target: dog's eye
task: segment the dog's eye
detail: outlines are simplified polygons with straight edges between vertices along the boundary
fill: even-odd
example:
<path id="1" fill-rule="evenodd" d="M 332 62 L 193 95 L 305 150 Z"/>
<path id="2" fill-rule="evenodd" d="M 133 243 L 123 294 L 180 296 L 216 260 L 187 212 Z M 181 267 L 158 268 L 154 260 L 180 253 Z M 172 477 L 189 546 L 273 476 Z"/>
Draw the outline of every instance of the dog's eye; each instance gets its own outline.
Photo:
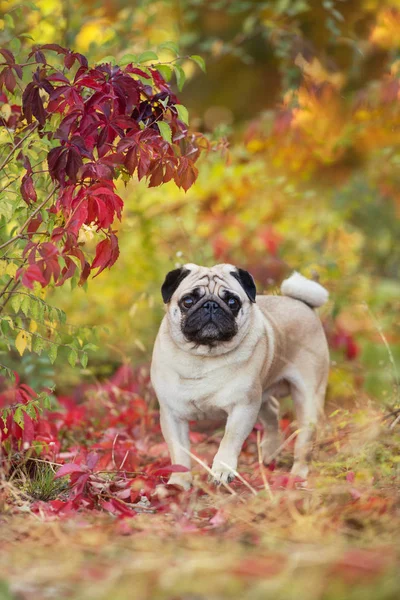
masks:
<path id="1" fill-rule="evenodd" d="M 188 309 L 192 307 L 194 303 L 194 300 L 192 296 L 188 295 L 188 296 L 183 297 L 181 303 L 183 306 L 184 307 Z"/>
<path id="2" fill-rule="evenodd" d="M 239 308 L 239 303 L 237 299 L 233 297 L 230 297 L 227 301 L 227 303 L 230 309 L 235 310 Z"/>

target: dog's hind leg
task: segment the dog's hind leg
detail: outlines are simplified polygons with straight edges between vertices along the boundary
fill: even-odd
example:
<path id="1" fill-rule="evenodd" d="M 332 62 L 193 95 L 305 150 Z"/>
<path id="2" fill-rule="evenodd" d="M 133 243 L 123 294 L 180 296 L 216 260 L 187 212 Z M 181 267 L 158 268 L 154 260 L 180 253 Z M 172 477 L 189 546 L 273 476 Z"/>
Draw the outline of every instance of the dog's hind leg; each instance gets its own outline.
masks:
<path id="1" fill-rule="evenodd" d="M 309 467 L 317 425 L 323 409 L 326 387 L 326 381 L 320 382 L 319 386 L 299 379 L 295 382 L 291 382 L 291 390 L 296 416 L 299 433 L 297 435 L 294 452 L 294 462 L 291 473 L 304 479 L 307 478 Z"/>
<path id="2" fill-rule="evenodd" d="M 275 453 L 282 443 L 283 439 L 282 433 L 280 429 L 279 416 L 279 409 L 280 407 L 279 400 L 268 392 L 264 392 L 263 397 L 263 401 L 259 415 L 259 419 L 264 428 L 264 432 L 261 443 L 261 451 L 264 464 L 269 464 L 274 458 Z"/>

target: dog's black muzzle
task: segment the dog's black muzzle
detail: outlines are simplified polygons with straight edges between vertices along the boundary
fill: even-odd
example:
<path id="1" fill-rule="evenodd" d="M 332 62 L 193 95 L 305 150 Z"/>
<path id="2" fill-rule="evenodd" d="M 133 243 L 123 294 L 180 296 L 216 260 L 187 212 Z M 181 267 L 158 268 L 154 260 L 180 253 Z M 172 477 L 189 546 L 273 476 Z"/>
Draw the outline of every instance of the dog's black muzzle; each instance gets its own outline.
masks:
<path id="1" fill-rule="evenodd" d="M 184 317 L 182 323 L 182 331 L 188 341 L 201 345 L 207 345 L 214 346 L 219 342 L 225 342 L 231 340 L 237 332 L 237 327 L 234 315 L 227 305 L 219 298 L 215 296 L 209 296 L 197 302 L 187 313 Z"/>

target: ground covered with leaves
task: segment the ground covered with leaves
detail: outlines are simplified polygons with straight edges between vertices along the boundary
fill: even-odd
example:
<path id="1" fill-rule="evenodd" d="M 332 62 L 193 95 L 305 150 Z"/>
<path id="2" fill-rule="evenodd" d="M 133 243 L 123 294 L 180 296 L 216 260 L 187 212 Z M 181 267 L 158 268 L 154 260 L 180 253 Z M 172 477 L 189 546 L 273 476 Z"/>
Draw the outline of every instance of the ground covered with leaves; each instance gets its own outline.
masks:
<path id="1" fill-rule="evenodd" d="M 58 397 L 59 410 L 41 414 L 36 421 L 24 412 L 24 427 L 13 421 L 8 424 L 26 449 L 23 454 L 10 446 L 3 460 L 7 477 L 1 483 L 1 503 L 0 598 L 8 599 L 171 598 L 177 599 L 218 598 L 396 599 L 399 593 L 400 453 L 399 413 L 379 410 L 361 398 L 351 410 L 328 405 L 326 421 L 319 430 L 312 472 L 307 488 L 288 476 L 296 430 L 289 410 L 282 420 L 286 440 L 275 464 L 266 469 L 258 462 L 260 431 L 254 430 L 241 453 L 240 478 L 225 488 L 216 488 L 208 482 L 207 469 L 221 437 L 223 428 L 205 422 L 193 425 L 191 434 L 194 454 L 195 486 L 188 492 L 166 484 L 171 469 L 167 449 L 160 432 L 157 408 L 149 387 L 146 369 L 135 373 L 123 366 L 109 381 L 77 389 L 74 397 Z M 15 391 L 31 400 L 27 386 L 18 384 Z M 3 425 L 3 437 L 11 431 Z M 3 393 L 2 402 L 10 402 Z"/>

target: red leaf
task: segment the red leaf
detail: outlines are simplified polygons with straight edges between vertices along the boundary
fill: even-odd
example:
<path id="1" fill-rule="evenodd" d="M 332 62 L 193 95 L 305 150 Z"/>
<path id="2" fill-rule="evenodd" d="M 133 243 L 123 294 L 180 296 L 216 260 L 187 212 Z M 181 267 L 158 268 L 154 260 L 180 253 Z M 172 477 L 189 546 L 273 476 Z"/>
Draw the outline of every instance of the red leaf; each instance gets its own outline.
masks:
<path id="1" fill-rule="evenodd" d="M 37 264 L 32 264 L 25 268 L 22 267 L 16 271 L 15 279 L 18 280 L 21 276 L 21 284 L 30 289 L 33 289 L 33 282 L 38 281 L 43 287 L 47 283 L 42 273 L 42 272 Z"/>
<path id="2" fill-rule="evenodd" d="M 87 472 L 87 467 L 84 465 L 79 465 L 75 463 L 67 463 L 62 466 L 57 472 L 54 477 L 54 479 L 57 479 L 64 476 L 68 475 L 72 473 L 82 473 L 82 474 Z"/>
<path id="3" fill-rule="evenodd" d="M 16 84 L 16 80 L 11 67 L 7 67 L 3 70 L 2 74 L 2 78 L 6 87 L 8 91 L 12 93 L 14 91 Z"/>
<path id="4" fill-rule="evenodd" d="M 118 241 L 115 234 L 110 234 L 110 237 L 102 241 L 97 245 L 96 250 L 96 255 L 94 260 L 91 266 L 91 270 L 100 267 L 100 268 L 95 277 L 96 277 L 107 267 L 111 267 L 116 261 L 119 255 Z"/>
<path id="5" fill-rule="evenodd" d="M 99 459 L 99 455 L 95 452 L 91 452 L 88 456 L 87 458 L 87 462 L 86 462 L 88 469 L 93 470 L 97 463 Z"/>
<path id="6" fill-rule="evenodd" d="M 29 206 L 31 202 L 36 202 L 37 198 L 36 190 L 35 190 L 32 177 L 28 174 L 25 174 L 22 179 L 21 189 L 21 193 L 24 200 Z"/>
<path id="7" fill-rule="evenodd" d="M 32 123 L 32 114 L 37 119 L 41 126 L 44 126 L 46 119 L 46 114 L 40 94 L 39 89 L 35 83 L 32 82 L 28 84 L 23 93 L 22 99 L 23 103 L 23 113 L 28 123 Z"/>
<path id="8" fill-rule="evenodd" d="M 103 509 L 107 510 L 113 514 L 117 514 L 121 516 L 128 517 L 135 517 L 137 514 L 137 512 L 133 510 L 123 502 L 113 497 L 110 501 L 104 501 L 100 503 Z"/>
<path id="9" fill-rule="evenodd" d="M 197 169 L 189 159 L 185 157 L 182 157 L 176 174 L 174 179 L 177 185 L 187 191 L 196 180 L 197 179 L 198 171 Z"/>
<path id="10" fill-rule="evenodd" d="M 22 441 L 30 446 L 35 436 L 35 428 L 34 423 L 32 419 L 28 414 L 24 412 L 23 414 L 24 424 L 22 435 Z"/>
<path id="11" fill-rule="evenodd" d="M 156 476 L 154 477 L 169 475 L 170 473 L 181 472 L 188 472 L 189 470 L 188 468 L 183 466 L 184 465 L 174 464 L 176 465 L 172 465 L 165 467 L 161 468 L 151 472 L 151 475 Z"/>
<path id="12" fill-rule="evenodd" d="M 15 58 L 12 52 L 4 48 L 1 48 L 0 50 L 0 54 L 2 54 L 7 64 L 11 65 L 15 63 Z"/>

